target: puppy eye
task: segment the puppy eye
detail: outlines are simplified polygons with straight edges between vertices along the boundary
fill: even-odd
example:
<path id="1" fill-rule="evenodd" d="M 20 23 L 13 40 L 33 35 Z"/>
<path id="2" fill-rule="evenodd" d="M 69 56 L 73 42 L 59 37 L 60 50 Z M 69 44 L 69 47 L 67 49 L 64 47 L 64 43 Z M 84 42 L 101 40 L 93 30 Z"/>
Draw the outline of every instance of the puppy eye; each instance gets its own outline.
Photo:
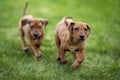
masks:
<path id="1" fill-rule="evenodd" d="M 83 29 L 86 31 L 87 31 L 87 28 Z"/>
<path id="2" fill-rule="evenodd" d="M 75 31 L 78 31 L 80 29 L 78 28 L 74 28 Z"/>
<path id="3" fill-rule="evenodd" d="M 35 26 L 30 26 L 31 29 L 35 28 L 33 27 Z"/>

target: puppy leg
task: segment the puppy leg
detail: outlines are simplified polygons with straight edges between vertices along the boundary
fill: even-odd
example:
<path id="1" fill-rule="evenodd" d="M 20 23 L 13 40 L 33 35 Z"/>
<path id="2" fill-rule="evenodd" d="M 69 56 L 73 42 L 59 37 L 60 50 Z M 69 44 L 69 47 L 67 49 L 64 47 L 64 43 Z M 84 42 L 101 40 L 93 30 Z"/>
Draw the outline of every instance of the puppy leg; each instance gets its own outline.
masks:
<path id="1" fill-rule="evenodd" d="M 74 70 L 78 68 L 84 59 L 84 55 L 83 50 L 82 51 L 78 51 L 74 53 L 73 52 L 73 56 L 75 59 L 74 63 L 71 65 L 72 70 Z"/>
<path id="2" fill-rule="evenodd" d="M 57 60 L 61 60 L 60 55 L 61 57 L 60 52 L 60 41 L 56 33 L 55 40 L 57 47 Z"/>
<path id="3" fill-rule="evenodd" d="M 57 50 L 57 60 L 59 60 L 60 62 L 61 58 L 60 49 L 59 47 Z"/>
<path id="4" fill-rule="evenodd" d="M 39 49 L 40 46 L 42 41 L 42 38 L 38 39 L 35 43 L 35 46 L 39 54 L 38 54 L 37 58 L 40 58 L 42 55 L 40 50 Z"/>
<path id="5" fill-rule="evenodd" d="M 30 43 L 30 45 L 34 53 L 36 58 L 40 58 L 42 56 L 40 50 L 39 52 L 38 46 L 37 48 L 31 39 L 29 39 Z"/>
<path id="6" fill-rule="evenodd" d="M 66 52 L 60 45 L 60 53 L 61 63 L 66 63 L 67 61 L 65 56 L 65 52 Z"/>
<path id="7" fill-rule="evenodd" d="M 19 27 L 19 32 L 21 40 L 22 45 L 22 49 L 26 52 L 28 49 L 26 45 L 26 43 L 24 39 L 24 33 L 22 27 L 22 25 L 20 29 Z"/>
<path id="8" fill-rule="evenodd" d="M 35 43 L 35 45 L 38 49 L 40 47 L 42 40 L 43 39 L 38 39 Z"/>

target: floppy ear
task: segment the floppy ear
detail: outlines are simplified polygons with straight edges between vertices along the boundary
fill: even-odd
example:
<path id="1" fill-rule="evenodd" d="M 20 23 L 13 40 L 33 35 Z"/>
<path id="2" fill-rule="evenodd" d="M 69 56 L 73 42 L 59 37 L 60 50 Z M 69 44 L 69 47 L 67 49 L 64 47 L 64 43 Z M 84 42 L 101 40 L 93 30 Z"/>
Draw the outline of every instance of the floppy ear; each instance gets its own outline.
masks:
<path id="1" fill-rule="evenodd" d="M 71 22 L 68 27 L 68 30 L 71 32 L 73 29 L 73 25 L 74 27 L 75 22 Z"/>
<path id="2" fill-rule="evenodd" d="M 41 20 L 45 27 L 46 27 L 47 23 L 48 25 L 48 20 L 47 19 L 43 19 Z"/>
<path id="3" fill-rule="evenodd" d="M 66 26 L 68 26 L 68 22 L 66 20 L 64 21 Z"/>
<path id="4" fill-rule="evenodd" d="M 88 36 L 89 36 L 91 29 L 89 25 L 87 24 L 86 23 L 87 28 L 89 31 Z"/>
<path id="5" fill-rule="evenodd" d="M 22 19 L 21 21 L 21 25 L 24 26 L 30 21 L 27 19 Z"/>

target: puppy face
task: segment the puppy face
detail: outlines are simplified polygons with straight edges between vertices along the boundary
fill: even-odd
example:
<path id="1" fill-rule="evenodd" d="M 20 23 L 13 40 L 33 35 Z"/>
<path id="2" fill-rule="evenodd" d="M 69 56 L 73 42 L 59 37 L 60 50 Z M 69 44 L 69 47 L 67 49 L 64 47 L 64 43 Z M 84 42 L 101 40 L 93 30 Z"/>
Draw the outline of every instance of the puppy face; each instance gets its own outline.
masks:
<path id="1" fill-rule="evenodd" d="M 71 34 L 74 39 L 83 41 L 84 40 L 87 38 L 90 32 L 90 28 L 87 24 L 78 22 L 71 22 L 68 27 L 69 30 Z"/>
<path id="2" fill-rule="evenodd" d="M 34 20 L 30 20 L 28 23 L 30 28 L 30 34 L 32 35 L 33 39 L 37 39 L 41 37 L 43 35 L 43 31 L 44 25 L 47 25 L 45 21 L 37 19 L 32 19 Z M 48 21 L 47 22 L 48 24 Z"/>

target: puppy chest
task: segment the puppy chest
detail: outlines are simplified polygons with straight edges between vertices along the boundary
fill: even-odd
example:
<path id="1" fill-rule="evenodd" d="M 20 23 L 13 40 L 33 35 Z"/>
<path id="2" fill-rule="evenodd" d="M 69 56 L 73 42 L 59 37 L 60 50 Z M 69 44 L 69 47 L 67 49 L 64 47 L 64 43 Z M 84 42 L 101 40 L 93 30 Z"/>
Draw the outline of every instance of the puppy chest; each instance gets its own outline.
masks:
<path id="1" fill-rule="evenodd" d="M 77 48 L 79 47 L 73 46 L 68 45 L 67 47 L 66 45 L 66 50 L 67 50 L 73 53 L 74 52 L 79 49 Z"/>
<path id="2" fill-rule="evenodd" d="M 80 50 L 84 48 L 84 45 L 80 44 L 76 45 L 69 45 L 69 44 L 65 46 L 65 49 L 73 53 L 74 52 Z"/>

